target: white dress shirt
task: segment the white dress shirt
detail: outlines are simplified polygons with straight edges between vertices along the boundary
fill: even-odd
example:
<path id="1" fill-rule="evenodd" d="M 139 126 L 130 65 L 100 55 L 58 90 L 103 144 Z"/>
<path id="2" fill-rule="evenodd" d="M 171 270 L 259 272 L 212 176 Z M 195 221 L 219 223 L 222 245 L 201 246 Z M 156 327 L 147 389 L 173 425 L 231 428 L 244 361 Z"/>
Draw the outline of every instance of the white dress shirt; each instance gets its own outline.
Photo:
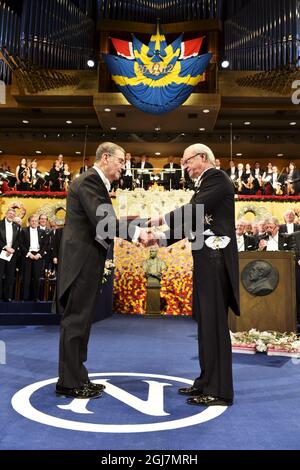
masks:
<path id="1" fill-rule="evenodd" d="M 7 248 L 11 248 L 12 247 L 13 237 L 13 226 L 12 222 L 10 222 L 6 219 L 5 218 L 5 222 L 6 240 L 6 246 Z"/>
<path id="2" fill-rule="evenodd" d="M 93 168 L 97 171 L 97 172 L 102 180 L 108 192 L 110 192 L 111 188 L 111 184 L 109 180 L 106 177 L 102 171 L 101 171 L 95 164 Z"/>
<path id="3" fill-rule="evenodd" d="M 109 181 L 105 176 L 103 172 L 95 165 L 93 167 L 97 172 L 101 178 L 106 187 L 107 191 L 110 192 L 111 186 L 110 182 Z M 141 228 L 137 227 L 136 228 L 132 241 L 135 242 L 138 240 L 140 233 L 140 229 Z M 105 248 L 107 248 L 106 245 Z M 103 245 L 104 247 L 104 244 Z"/>
<path id="4" fill-rule="evenodd" d="M 241 235 L 242 236 L 236 235 L 237 241 L 237 245 L 239 253 L 240 252 L 245 251 L 245 246 L 244 237 L 245 236 Z"/>
<path id="5" fill-rule="evenodd" d="M 294 223 L 287 223 L 286 225 L 287 229 L 287 233 L 289 234 L 294 233 Z"/>
<path id="6" fill-rule="evenodd" d="M 30 231 L 29 229 L 30 235 L 30 245 L 29 252 L 39 252 L 40 250 L 40 248 L 38 236 L 38 230 L 39 229 L 30 227 Z"/>
<path id="7" fill-rule="evenodd" d="M 127 162 L 126 160 L 125 167 L 126 169 L 125 176 L 127 176 L 131 177 L 132 175 L 131 165 L 131 161 L 129 159 Z"/>
<path id="8" fill-rule="evenodd" d="M 268 241 L 267 242 L 267 246 L 266 251 L 278 251 L 278 241 L 279 239 L 278 232 L 274 237 L 270 236 Z"/>

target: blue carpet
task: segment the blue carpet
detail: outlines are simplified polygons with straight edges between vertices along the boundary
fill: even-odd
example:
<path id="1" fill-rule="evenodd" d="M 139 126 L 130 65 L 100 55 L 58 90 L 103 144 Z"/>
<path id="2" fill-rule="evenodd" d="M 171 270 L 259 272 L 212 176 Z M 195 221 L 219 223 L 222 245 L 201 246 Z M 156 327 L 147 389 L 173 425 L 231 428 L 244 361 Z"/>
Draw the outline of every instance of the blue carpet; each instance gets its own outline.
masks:
<path id="1" fill-rule="evenodd" d="M 94 380 L 106 381 L 108 393 L 98 400 L 80 401 L 56 397 L 54 390 L 57 373 L 59 331 L 57 326 L 17 326 L 1 327 L 0 339 L 6 343 L 6 364 L 0 365 L 1 400 L 0 405 L 0 449 L 40 449 L 140 450 L 264 449 L 300 449 L 300 388 L 299 361 L 280 357 L 268 357 L 262 354 L 250 355 L 234 354 L 235 404 L 230 408 L 212 407 L 207 409 L 185 405 L 185 398 L 177 394 L 177 388 L 191 382 L 198 372 L 196 325 L 190 318 L 148 318 L 117 315 L 93 326 L 89 351 L 88 368 Z"/>

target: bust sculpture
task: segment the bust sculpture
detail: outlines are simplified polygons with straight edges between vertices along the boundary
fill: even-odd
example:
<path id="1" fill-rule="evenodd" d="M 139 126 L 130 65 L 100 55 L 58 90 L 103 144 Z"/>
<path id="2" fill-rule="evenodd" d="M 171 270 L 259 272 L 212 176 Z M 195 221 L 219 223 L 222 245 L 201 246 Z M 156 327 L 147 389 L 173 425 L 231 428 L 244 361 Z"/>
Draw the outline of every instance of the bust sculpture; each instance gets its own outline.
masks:
<path id="1" fill-rule="evenodd" d="M 153 248 L 150 251 L 150 253 L 149 257 L 143 264 L 143 269 L 148 282 L 148 286 L 156 286 L 160 285 L 160 283 L 162 276 L 163 271 L 166 269 L 166 265 L 164 261 L 157 256 L 157 249 Z"/>

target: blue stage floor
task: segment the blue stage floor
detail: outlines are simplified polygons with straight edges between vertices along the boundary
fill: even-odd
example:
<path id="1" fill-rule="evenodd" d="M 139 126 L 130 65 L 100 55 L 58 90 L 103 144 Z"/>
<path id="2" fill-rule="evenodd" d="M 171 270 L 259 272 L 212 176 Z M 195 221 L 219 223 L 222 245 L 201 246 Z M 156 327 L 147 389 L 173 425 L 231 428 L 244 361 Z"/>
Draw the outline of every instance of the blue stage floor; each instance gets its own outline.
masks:
<path id="1" fill-rule="evenodd" d="M 196 334 L 196 324 L 189 318 L 143 318 L 117 315 L 93 326 L 87 365 L 94 380 L 104 380 L 107 385 L 107 392 L 98 400 L 74 400 L 56 397 L 54 391 L 57 373 L 59 331 L 57 326 L 2 326 L 0 338 L 6 345 L 6 364 L 0 364 L 0 449 L 49 449 L 144 450 L 259 449 L 300 449 L 300 361 L 279 357 L 268 357 L 264 354 L 248 355 L 234 354 L 235 403 L 231 408 L 215 407 L 205 409 L 186 405 L 185 398 L 177 394 L 177 388 L 191 381 L 198 373 Z M 0 361 L 5 359 L 2 342 Z"/>

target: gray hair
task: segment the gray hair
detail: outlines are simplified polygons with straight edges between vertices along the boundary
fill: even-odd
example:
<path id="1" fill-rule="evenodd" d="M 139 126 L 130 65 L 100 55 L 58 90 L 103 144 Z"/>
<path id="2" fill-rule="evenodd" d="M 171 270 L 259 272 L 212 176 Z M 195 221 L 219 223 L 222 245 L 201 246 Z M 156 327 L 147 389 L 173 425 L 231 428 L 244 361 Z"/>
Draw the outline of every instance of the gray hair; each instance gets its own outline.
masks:
<path id="1" fill-rule="evenodd" d="M 105 142 L 101 144 L 100 144 L 96 152 L 96 157 L 95 161 L 97 162 L 101 160 L 104 153 L 105 154 L 106 153 L 112 155 L 112 156 L 117 152 L 115 151 L 119 150 L 125 154 L 126 153 L 124 149 L 118 145 L 110 142 Z"/>
<path id="2" fill-rule="evenodd" d="M 268 222 L 275 225 L 279 225 L 279 221 L 278 218 L 273 216 L 274 217 L 269 218 Z"/>
<path id="3" fill-rule="evenodd" d="M 292 214 L 295 216 L 295 214 L 294 210 L 290 209 L 284 212 L 284 217 L 287 215 L 291 213 Z"/>
<path id="4" fill-rule="evenodd" d="M 206 156 L 206 160 L 213 165 L 215 165 L 215 157 L 213 151 L 207 146 L 203 144 L 197 143 L 198 144 L 194 144 L 189 147 L 185 150 L 192 150 L 196 153 L 194 154 L 205 154 Z"/>

